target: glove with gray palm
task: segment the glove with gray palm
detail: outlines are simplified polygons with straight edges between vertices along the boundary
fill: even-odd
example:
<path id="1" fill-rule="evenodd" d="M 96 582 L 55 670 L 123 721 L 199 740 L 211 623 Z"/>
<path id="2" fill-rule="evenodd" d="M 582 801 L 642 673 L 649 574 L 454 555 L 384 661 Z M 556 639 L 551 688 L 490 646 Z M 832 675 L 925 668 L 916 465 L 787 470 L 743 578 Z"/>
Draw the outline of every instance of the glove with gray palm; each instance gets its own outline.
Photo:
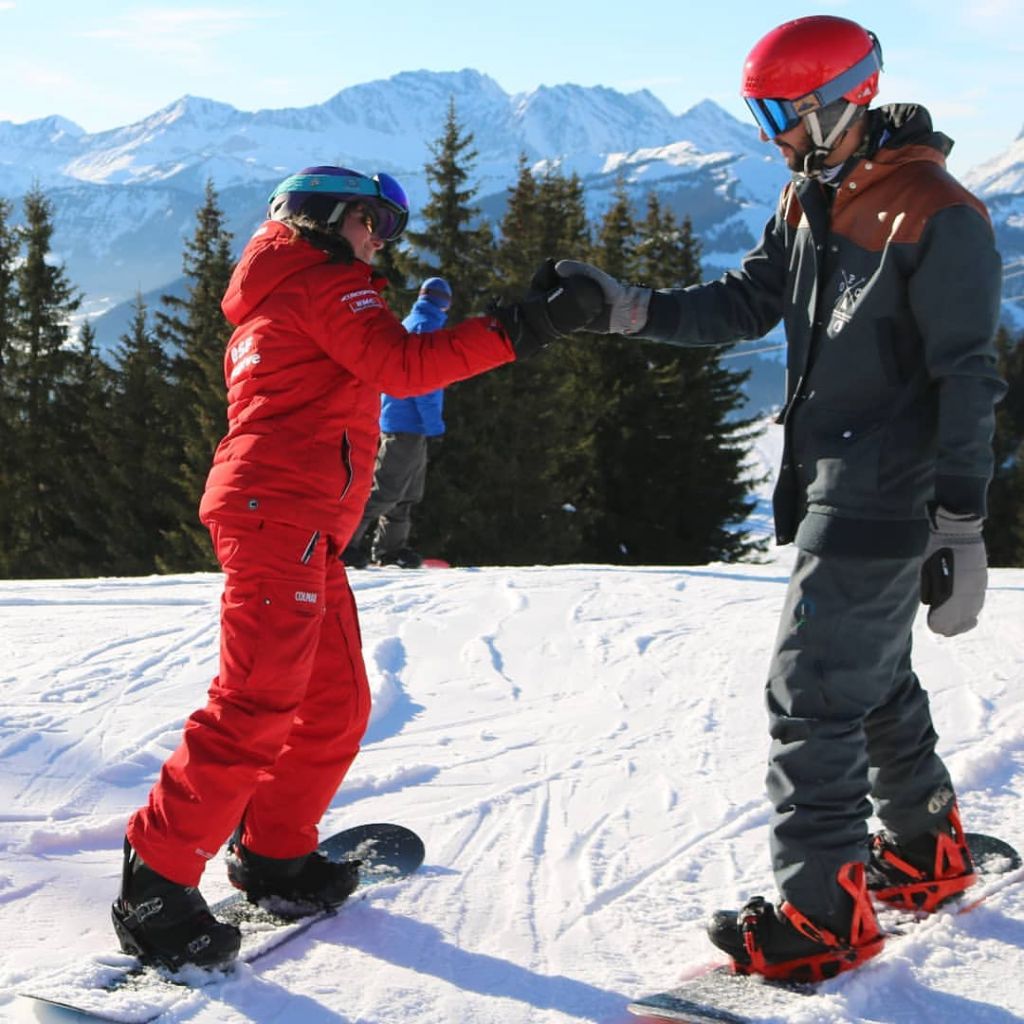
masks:
<path id="1" fill-rule="evenodd" d="M 925 552 L 921 575 L 921 601 L 930 606 L 927 618 L 928 626 L 932 631 L 945 636 L 954 636 L 974 628 L 984 603 L 987 584 L 987 555 L 982 533 L 983 519 L 975 515 L 957 515 L 938 505 L 930 512 L 931 532 Z"/>
<path id="2" fill-rule="evenodd" d="M 554 266 L 558 275 L 567 281 L 580 278 L 586 278 L 598 284 L 602 291 L 604 306 L 600 314 L 582 329 L 599 333 L 631 335 L 641 330 L 647 321 L 652 289 L 640 286 L 625 285 L 593 265 L 573 260 L 561 260 Z"/>

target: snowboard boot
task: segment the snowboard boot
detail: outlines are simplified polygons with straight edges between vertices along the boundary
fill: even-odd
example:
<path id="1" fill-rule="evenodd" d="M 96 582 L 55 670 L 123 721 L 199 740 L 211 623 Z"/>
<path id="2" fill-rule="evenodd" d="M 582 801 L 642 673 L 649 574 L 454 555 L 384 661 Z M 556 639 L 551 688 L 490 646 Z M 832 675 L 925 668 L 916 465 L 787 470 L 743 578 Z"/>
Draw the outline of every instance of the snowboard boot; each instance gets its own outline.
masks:
<path id="1" fill-rule="evenodd" d="M 365 547 L 358 545 L 351 545 L 344 549 L 341 555 L 341 559 L 347 568 L 352 569 L 365 569 L 368 565 L 370 561 L 370 556 L 368 551 Z"/>
<path id="2" fill-rule="evenodd" d="M 392 565 L 406 569 L 418 569 L 422 567 L 424 557 L 410 547 L 403 547 L 394 552 L 376 554 L 374 559 L 377 564 L 383 566 Z"/>
<path id="3" fill-rule="evenodd" d="M 817 982 L 853 968 L 880 952 L 884 943 L 867 891 L 864 864 L 853 862 L 841 866 L 836 881 L 851 898 L 850 919 L 840 935 L 812 922 L 790 903 L 784 902 L 777 908 L 762 897 L 753 898 L 741 911 L 719 911 L 712 915 L 707 928 L 711 942 L 730 956 L 735 973 L 758 974 L 772 980 L 799 982 Z"/>
<path id="4" fill-rule="evenodd" d="M 884 831 L 873 835 L 867 874 L 868 887 L 874 897 L 883 902 L 905 909 L 931 913 L 947 901 L 959 895 L 975 881 L 974 865 L 961 825 L 958 809 L 954 806 L 945 821 L 932 830 L 903 841 Z"/>
<path id="5" fill-rule="evenodd" d="M 310 908 L 333 908 L 343 903 L 359 884 L 359 860 L 334 862 L 318 851 L 294 858 L 274 858 L 258 855 L 245 848 L 237 836 L 229 844 L 226 857 L 228 878 L 234 886 L 244 891 L 248 900 L 253 903 L 269 902 L 275 912 L 300 916 L 309 912 Z"/>
<path id="6" fill-rule="evenodd" d="M 209 968 L 224 967 L 236 958 L 240 945 L 240 931 L 236 926 L 216 920 L 198 889 L 172 882 L 148 867 L 125 839 L 121 893 L 112 906 L 113 923 L 123 952 L 136 956 L 144 963 L 157 965 L 176 971 L 187 965 Z"/>

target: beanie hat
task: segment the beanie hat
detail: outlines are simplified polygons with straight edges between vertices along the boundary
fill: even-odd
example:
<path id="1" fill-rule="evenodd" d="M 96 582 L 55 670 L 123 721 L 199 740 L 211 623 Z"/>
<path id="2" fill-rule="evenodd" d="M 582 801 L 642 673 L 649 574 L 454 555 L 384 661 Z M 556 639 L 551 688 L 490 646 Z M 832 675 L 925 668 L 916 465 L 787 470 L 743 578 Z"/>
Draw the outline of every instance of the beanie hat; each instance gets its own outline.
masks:
<path id="1" fill-rule="evenodd" d="M 444 278 L 438 277 L 431 277 L 424 281 L 419 291 L 419 298 L 426 298 L 441 309 L 445 311 L 450 308 L 452 301 L 452 291 L 450 286 Z"/>

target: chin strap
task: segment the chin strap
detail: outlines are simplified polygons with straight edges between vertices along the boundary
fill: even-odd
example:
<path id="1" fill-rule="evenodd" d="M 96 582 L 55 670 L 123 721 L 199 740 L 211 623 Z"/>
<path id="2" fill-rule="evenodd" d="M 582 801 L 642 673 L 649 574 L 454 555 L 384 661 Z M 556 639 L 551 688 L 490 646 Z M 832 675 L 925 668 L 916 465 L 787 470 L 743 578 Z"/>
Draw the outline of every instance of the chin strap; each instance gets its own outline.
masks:
<path id="1" fill-rule="evenodd" d="M 821 175 L 825 160 L 839 142 L 853 119 L 861 108 L 857 105 L 848 101 L 842 113 L 828 135 L 823 137 L 821 123 L 817 111 L 812 111 L 804 116 L 803 121 L 814 147 L 804 159 L 804 174 L 809 177 Z"/>

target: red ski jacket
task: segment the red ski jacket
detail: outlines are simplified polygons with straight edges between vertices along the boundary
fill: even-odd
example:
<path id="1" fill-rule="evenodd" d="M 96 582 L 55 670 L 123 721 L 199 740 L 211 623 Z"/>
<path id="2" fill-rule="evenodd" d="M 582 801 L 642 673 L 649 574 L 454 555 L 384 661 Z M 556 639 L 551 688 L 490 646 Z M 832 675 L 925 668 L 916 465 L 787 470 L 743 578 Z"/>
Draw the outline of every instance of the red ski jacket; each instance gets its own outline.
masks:
<path id="1" fill-rule="evenodd" d="M 495 320 L 485 317 L 472 318 L 450 329 L 410 335 L 387 307 L 380 293 L 387 283 L 364 262 L 335 263 L 282 222 L 267 221 L 251 237 L 232 276 L 221 307 L 235 328 L 227 347 L 224 366 L 228 395 L 228 431 L 216 450 L 199 511 L 203 523 L 228 516 L 255 516 L 330 533 L 343 545 L 359 521 L 370 490 L 377 449 L 381 391 L 403 397 L 424 393 L 515 359 L 513 348 Z"/>

